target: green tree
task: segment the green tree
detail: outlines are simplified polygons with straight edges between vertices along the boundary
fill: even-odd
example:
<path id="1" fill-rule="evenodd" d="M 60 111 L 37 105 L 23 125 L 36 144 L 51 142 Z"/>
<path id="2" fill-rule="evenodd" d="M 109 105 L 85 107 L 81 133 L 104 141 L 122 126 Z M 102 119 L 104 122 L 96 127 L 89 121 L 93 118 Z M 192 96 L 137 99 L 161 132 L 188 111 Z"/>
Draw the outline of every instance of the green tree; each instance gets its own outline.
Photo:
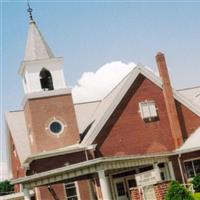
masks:
<path id="1" fill-rule="evenodd" d="M 176 181 L 172 181 L 165 196 L 165 200 L 194 200 L 194 199 L 191 193 L 183 186 L 177 182 Z"/>
<path id="2" fill-rule="evenodd" d="M 192 182 L 195 192 L 200 192 L 200 176 L 198 175 L 199 176 L 195 176 L 192 181 Z"/>
<path id="3" fill-rule="evenodd" d="M 6 180 L 1 182 L 0 183 L 0 196 L 6 195 L 12 192 L 13 192 L 14 189 L 13 184 L 12 186 L 8 180 Z"/>

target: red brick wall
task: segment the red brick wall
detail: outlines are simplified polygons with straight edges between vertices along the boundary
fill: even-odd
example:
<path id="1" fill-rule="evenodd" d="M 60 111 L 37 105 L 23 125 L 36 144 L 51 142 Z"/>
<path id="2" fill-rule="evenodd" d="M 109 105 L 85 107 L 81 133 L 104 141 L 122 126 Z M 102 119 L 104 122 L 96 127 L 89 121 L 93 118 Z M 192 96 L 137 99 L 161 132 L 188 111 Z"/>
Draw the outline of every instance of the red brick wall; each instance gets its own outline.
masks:
<path id="1" fill-rule="evenodd" d="M 11 134 L 9 133 L 10 142 L 9 146 L 10 144 L 10 153 L 11 167 L 13 178 L 14 179 L 16 179 L 24 176 L 25 174 L 24 170 L 21 166 L 20 160 L 19 159 L 18 154 L 13 141 Z M 19 192 L 20 191 L 20 187 L 19 185 L 15 185 L 14 188 L 15 192 Z M 15 154 L 14 152 L 15 150 Z"/>
<path id="2" fill-rule="evenodd" d="M 32 135 L 33 139 L 32 148 L 32 152 L 34 153 L 65 147 L 77 143 L 79 140 L 79 135 L 74 108 L 71 95 L 63 95 L 61 96 L 57 96 L 42 98 L 27 100 L 26 104 L 24 109 L 26 121 L 29 131 Z M 49 124 L 49 123 L 54 117 L 66 123 L 67 127 L 65 128 L 63 133 L 58 136 L 52 135 L 46 128 Z"/>
<path id="3" fill-rule="evenodd" d="M 93 144 L 98 144 L 96 156 L 126 155 L 133 154 L 142 154 L 160 152 L 165 152 L 170 151 L 175 149 L 174 144 L 170 127 L 162 90 L 148 79 L 140 75 L 133 84 L 130 88 L 105 125 L 95 140 Z M 191 111 L 187 108 L 176 101 L 176 105 L 178 112 L 179 121 L 181 125 L 181 129 L 183 133 L 183 137 L 187 137 L 189 135 L 200 125 L 200 117 L 196 115 Z M 138 113 L 139 108 L 138 103 L 146 100 L 154 100 L 158 111 L 159 119 L 155 121 L 149 122 L 144 122 L 141 118 L 139 111 Z"/>
<path id="4" fill-rule="evenodd" d="M 82 181 L 78 181 L 79 195 L 80 193 L 81 200 L 90 200 L 89 193 L 88 181 L 86 180 L 80 180 Z"/>
<path id="5" fill-rule="evenodd" d="M 164 152 L 169 151 L 174 149 L 174 145 L 169 125 L 169 122 L 167 114 L 163 95 L 161 89 L 149 80 L 140 75 L 136 80 L 122 100 L 104 127 L 96 139 L 94 143 L 97 144 L 100 151 L 98 155 L 108 156 L 109 155 L 120 155 L 137 154 L 141 154 L 157 152 Z M 138 113 L 139 108 L 138 103 L 147 100 L 154 100 L 157 108 L 158 108 L 159 120 L 147 123 L 142 120 L 139 111 Z"/>
<path id="6" fill-rule="evenodd" d="M 54 199 L 49 191 L 47 186 L 41 186 L 43 187 L 39 187 L 37 188 L 36 197 L 37 200 L 54 200 Z M 65 199 L 64 186 L 63 184 L 53 184 L 55 185 L 51 185 L 51 186 L 54 190 L 59 199 Z"/>
<path id="7" fill-rule="evenodd" d="M 164 183 L 159 183 L 155 185 L 154 186 L 155 193 L 156 195 L 156 199 L 159 200 L 164 200 L 165 195 L 168 189 L 169 185 L 170 182 L 162 182 Z"/>
<path id="8" fill-rule="evenodd" d="M 176 105 L 178 113 L 178 115 L 184 139 L 188 138 L 200 125 L 200 117 L 195 114 L 185 106 L 180 103 L 176 101 Z"/>
<path id="9" fill-rule="evenodd" d="M 88 187 L 87 180 L 81 180 L 77 182 L 78 184 L 77 196 L 79 192 L 81 200 L 90 200 L 89 197 L 89 192 Z M 37 200 L 54 200 L 54 197 L 53 199 L 52 195 L 48 189 L 48 186 L 41 186 L 36 189 L 36 194 Z M 55 192 L 57 196 L 60 200 L 64 200 L 66 197 L 65 189 L 64 188 L 64 184 L 53 184 L 55 185 L 51 185 L 51 187 Z"/>
<path id="10" fill-rule="evenodd" d="M 165 182 L 164 182 L 156 184 L 153 186 L 154 188 L 155 193 L 156 197 L 157 200 L 164 200 L 165 195 L 169 186 L 170 181 L 169 183 L 169 181 Z M 130 192 L 131 192 L 131 200 L 144 200 L 142 193 L 140 195 L 138 188 L 136 187 L 134 188 L 132 188 Z"/>
<path id="11" fill-rule="evenodd" d="M 144 200 L 143 195 L 142 197 L 142 193 L 141 195 L 140 192 L 137 187 L 136 188 L 132 188 L 130 192 L 131 194 L 131 200 Z"/>

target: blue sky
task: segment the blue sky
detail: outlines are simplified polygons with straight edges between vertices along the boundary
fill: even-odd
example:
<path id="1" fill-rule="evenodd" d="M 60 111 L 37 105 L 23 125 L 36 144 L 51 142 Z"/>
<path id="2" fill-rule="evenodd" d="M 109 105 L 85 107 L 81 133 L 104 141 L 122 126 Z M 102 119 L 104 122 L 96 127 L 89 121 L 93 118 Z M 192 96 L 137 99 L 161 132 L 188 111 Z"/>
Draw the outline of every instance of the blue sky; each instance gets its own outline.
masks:
<path id="1" fill-rule="evenodd" d="M 33 16 L 45 38 L 56 56 L 63 56 L 65 60 L 65 64 L 64 68 L 67 83 L 71 86 L 75 85 L 77 80 L 80 79 L 82 73 L 88 71 L 95 71 L 103 65 L 110 62 L 116 61 L 141 63 L 149 66 L 153 69 L 156 70 L 155 57 L 156 52 L 161 51 L 165 53 L 170 72 L 171 79 L 175 88 L 191 87 L 200 85 L 199 77 L 200 73 L 200 2 L 163 2 L 120 2 L 102 1 L 97 2 L 89 1 L 85 2 L 81 1 L 59 1 L 51 2 L 29 1 L 33 10 Z M 17 73 L 20 63 L 23 59 L 28 26 L 28 16 L 26 12 L 26 1 L 4 1 L 2 4 L 2 48 L 3 52 L 2 57 L 2 69 L 3 107 L 3 111 L 19 109 L 23 95 L 23 90 L 20 77 Z"/>
<path id="2" fill-rule="evenodd" d="M 99 3 L 94 3 L 90 2 L 84 3 L 79 2 L 71 3 L 57 1 L 50 3 L 31 1 L 31 5 L 33 9 L 33 16 L 39 27 L 49 44 L 55 55 L 65 57 L 65 73 L 68 85 L 74 85 L 84 71 L 95 71 L 104 64 L 113 61 L 117 61 L 141 63 L 145 64 L 155 69 L 155 52 L 162 51 L 166 53 L 167 61 L 170 68 L 170 73 L 174 86 L 177 88 L 189 87 L 199 85 L 200 64 L 200 58 L 199 54 L 200 50 L 200 3 L 139 3 L 135 2 L 129 3 L 106 3 L 106 1 Z M 26 2 L 8 1 L 3 4 L 3 72 L 4 108 L 7 110 L 19 108 L 19 105 L 23 96 L 23 91 L 20 76 L 16 73 L 23 58 L 28 26 L 28 19 L 26 11 Z"/>

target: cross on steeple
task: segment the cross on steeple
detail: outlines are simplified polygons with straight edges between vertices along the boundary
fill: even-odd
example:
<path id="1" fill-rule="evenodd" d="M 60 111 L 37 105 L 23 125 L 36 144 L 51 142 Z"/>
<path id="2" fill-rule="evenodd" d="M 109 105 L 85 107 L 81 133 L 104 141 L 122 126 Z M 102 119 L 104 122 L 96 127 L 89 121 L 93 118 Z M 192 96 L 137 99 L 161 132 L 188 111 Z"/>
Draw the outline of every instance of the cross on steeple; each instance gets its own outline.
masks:
<path id="1" fill-rule="evenodd" d="M 33 11 L 31 7 L 30 6 L 29 1 L 27 0 L 27 4 L 28 8 L 27 11 L 29 14 L 30 21 L 33 21 L 32 12 Z"/>

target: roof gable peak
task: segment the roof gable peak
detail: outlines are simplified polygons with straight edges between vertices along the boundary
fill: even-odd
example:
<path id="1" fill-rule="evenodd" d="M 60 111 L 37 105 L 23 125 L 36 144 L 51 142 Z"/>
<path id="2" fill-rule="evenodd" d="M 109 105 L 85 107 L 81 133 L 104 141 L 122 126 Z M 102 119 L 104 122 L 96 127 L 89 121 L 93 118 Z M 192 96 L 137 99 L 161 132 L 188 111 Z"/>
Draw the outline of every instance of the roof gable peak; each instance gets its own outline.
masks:
<path id="1" fill-rule="evenodd" d="M 84 144 L 88 144 L 86 145 L 92 144 L 98 134 L 103 126 L 109 118 L 114 110 L 117 106 L 132 84 L 141 73 L 144 77 L 145 77 L 151 81 L 156 85 L 162 89 L 163 88 L 163 84 L 161 78 L 151 71 L 146 67 L 140 64 L 139 64 L 131 71 L 129 73 L 103 100 L 99 106 L 99 110 L 103 110 L 103 113 L 97 110 L 96 113 L 98 114 L 92 126 L 85 137 L 84 138 L 81 143 Z M 174 89 L 172 88 L 174 98 L 191 110 L 194 113 L 199 116 L 200 116 L 200 108 L 196 106 L 190 102 L 186 99 Z"/>

